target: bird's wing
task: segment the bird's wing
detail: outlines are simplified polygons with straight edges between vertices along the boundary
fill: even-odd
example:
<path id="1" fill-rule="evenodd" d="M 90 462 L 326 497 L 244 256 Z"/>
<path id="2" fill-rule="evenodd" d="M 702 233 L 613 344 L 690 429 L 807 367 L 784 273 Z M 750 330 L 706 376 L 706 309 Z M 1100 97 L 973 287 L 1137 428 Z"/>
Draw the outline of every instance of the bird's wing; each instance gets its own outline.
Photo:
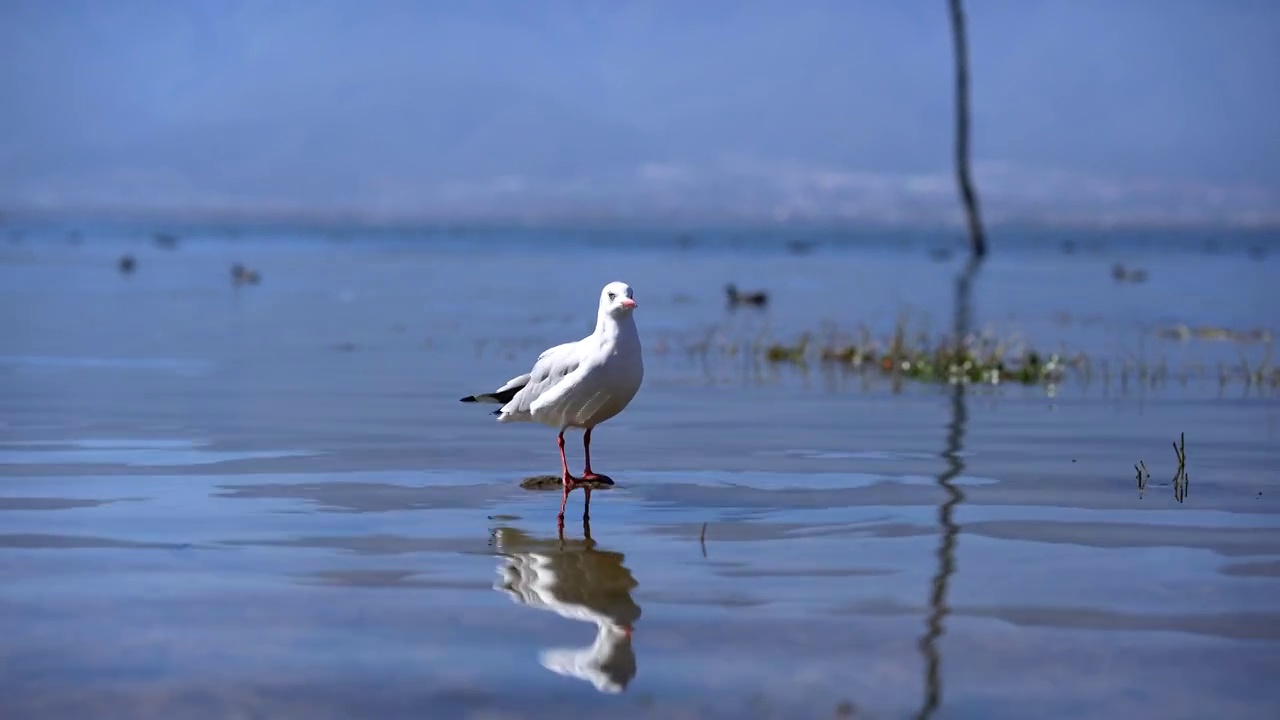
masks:
<path id="1" fill-rule="evenodd" d="M 516 414 L 529 413 L 535 402 L 562 387 L 570 376 L 580 369 L 583 359 L 579 342 L 571 342 L 552 347 L 541 354 L 529 374 L 525 386 L 500 410 L 504 414 Z"/>
<path id="2" fill-rule="evenodd" d="M 508 381 L 502 386 L 492 393 L 496 395 L 513 390 L 518 390 L 527 385 L 530 379 L 531 375 L 527 373 L 515 377 Z"/>

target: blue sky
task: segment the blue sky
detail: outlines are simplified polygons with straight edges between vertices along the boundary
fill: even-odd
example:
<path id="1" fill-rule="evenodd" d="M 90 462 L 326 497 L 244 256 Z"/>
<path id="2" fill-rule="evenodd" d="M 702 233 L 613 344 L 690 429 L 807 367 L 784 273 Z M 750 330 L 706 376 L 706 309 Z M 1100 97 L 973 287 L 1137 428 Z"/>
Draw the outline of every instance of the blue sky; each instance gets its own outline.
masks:
<path id="1" fill-rule="evenodd" d="M 944 0 L 617 2 L 248 0 L 0 0 L 0 207 L 349 211 L 378 217 L 593 214 L 754 218 L 833 217 L 907 220 L 951 213 L 951 48 Z M 993 215 L 1042 217 L 1273 218 L 1280 195 L 1280 4 L 1263 0 L 969 0 L 976 163 Z"/>

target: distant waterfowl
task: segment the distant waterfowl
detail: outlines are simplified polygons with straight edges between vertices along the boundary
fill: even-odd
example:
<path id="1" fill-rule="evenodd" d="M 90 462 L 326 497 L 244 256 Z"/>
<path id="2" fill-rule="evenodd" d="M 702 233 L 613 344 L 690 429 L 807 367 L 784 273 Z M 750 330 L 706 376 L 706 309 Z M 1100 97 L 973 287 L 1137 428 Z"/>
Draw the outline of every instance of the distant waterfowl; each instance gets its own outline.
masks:
<path id="1" fill-rule="evenodd" d="M 176 235 L 169 233 L 161 232 L 154 235 L 154 241 L 157 246 L 166 249 L 175 249 L 178 244 L 178 238 Z"/>
<path id="2" fill-rule="evenodd" d="M 460 401 L 497 403 L 503 406 L 494 412 L 498 422 L 537 422 L 559 429 L 557 440 L 562 466 L 562 501 L 558 521 L 563 528 L 565 508 L 570 491 L 580 485 L 584 491 L 584 521 L 589 517 L 591 482 L 613 483 L 609 478 L 594 473 L 591 467 L 590 444 L 593 428 L 622 412 L 640 389 L 644 373 L 641 345 L 633 314 L 637 305 L 631 288 L 623 282 L 611 282 L 601 290 L 595 331 L 583 339 L 549 348 L 540 355 L 530 372 L 513 378 L 495 391 L 464 397 Z M 585 469 L 581 477 L 571 476 L 564 451 L 564 432 L 570 428 L 584 428 Z"/>
<path id="3" fill-rule="evenodd" d="M 811 253 L 816 247 L 817 242 L 812 240 L 797 240 L 788 240 L 786 246 L 789 252 L 796 255 L 803 255 Z"/>
<path id="4" fill-rule="evenodd" d="M 134 272 L 136 265 L 135 259 L 132 255 L 126 254 L 119 259 L 118 264 L 118 268 L 121 273 L 128 274 Z"/>
<path id="5" fill-rule="evenodd" d="M 258 284 L 260 280 L 260 276 L 258 272 L 249 268 L 238 262 L 232 266 L 231 272 L 234 283 L 238 285 L 243 284 Z"/>
<path id="6" fill-rule="evenodd" d="M 1139 268 L 1125 268 L 1121 263 L 1114 263 L 1111 273 L 1114 280 L 1121 282 L 1142 283 L 1148 279 L 1148 272 Z"/>
<path id="7" fill-rule="evenodd" d="M 746 305 L 761 307 L 767 305 L 769 299 L 767 293 L 762 290 L 743 293 L 739 291 L 733 283 L 726 284 L 725 290 L 728 302 L 730 306 Z"/>

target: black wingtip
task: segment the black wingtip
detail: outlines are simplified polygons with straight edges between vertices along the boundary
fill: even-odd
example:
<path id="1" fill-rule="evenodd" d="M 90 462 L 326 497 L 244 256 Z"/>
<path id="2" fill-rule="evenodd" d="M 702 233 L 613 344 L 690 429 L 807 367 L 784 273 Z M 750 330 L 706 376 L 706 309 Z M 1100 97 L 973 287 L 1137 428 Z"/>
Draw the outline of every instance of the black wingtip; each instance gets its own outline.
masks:
<path id="1" fill-rule="evenodd" d="M 474 396 L 469 396 L 461 398 L 459 402 L 478 402 L 477 398 L 473 395 Z"/>

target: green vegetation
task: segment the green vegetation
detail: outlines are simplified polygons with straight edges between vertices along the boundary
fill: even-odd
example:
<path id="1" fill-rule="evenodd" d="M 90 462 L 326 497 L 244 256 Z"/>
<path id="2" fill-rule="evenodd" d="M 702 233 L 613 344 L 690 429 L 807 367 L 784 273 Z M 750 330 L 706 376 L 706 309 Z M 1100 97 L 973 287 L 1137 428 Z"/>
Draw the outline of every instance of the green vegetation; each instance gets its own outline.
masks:
<path id="1" fill-rule="evenodd" d="M 1280 370 L 1271 363 L 1271 337 L 1269 331 L 1194 333 L 1195 338 L 1230 338 L 1242 345 L 1267 343 L 1262 360 L 1252 364 L 1242 348 L 1238 364 L 1219 363 L 1216 367 L 1191 363 L 1172 368 L 1166 359 L 1148 360 L 1131 355 L 1120 358 L 1095 358 L 1083 352 L 1035 348 L 1017 336 L 999 337 L 990 332 L 972 335 L 959 342 L 945 335 L 935 337 L 925 332 L 908 332 L 905 320 L 900 318 L 889 336 L 876 339 L 865 326 L 853 336 L 827 328 L 821 333 L 801 332 L 793 343 L 762 337 L 752 340 L 734 340 L 721 328 L 713 329 L 702 339 L 683 344 L 687 354 L 705 359 L 715 354 L 724 357 L 741 357 L 779 367 L 792 367 L 804 373 L 819 366 L 927 383 L 971 383 L 1055 386 L 1073 379 L 1086 383 L 1097 380 L 1105 384 L 1116 382 L 1123 389 L 1136 384 L 1156 388 L 1173 381 L 1185 386 L 1193 379 L 1216 379 L 1223 389 L 1232 384 L 1274 391 L 1280 387 Z M 667 352 L 673 344 L 661 340 L 653 350 L 659 354 Z M 1156 330 L 1156 336 L 1166 337 L 1163 331 Z"/>

